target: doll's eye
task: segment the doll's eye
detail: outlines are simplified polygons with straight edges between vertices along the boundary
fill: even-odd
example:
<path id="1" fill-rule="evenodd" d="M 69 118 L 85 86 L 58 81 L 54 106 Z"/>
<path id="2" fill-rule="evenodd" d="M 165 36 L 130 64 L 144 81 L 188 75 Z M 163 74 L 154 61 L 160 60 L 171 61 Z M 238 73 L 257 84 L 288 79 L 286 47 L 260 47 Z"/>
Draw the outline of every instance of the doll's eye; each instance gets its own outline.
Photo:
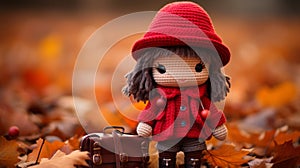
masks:
<path id="1" fill-rule="evenodd" d="M 195 67 L 195 71 L 197 72 L 201 72 L 203 70 L 204 66 L 202 63 L 198 63 Z"/>
<path id="2" fill-rule="evenodd" d="M 157 71 L 161 74 L 164 74 L 166 71 L 166 69 L 164 65 L 160 64 L 158 64 L 157 68 L 156 66 Z"/>

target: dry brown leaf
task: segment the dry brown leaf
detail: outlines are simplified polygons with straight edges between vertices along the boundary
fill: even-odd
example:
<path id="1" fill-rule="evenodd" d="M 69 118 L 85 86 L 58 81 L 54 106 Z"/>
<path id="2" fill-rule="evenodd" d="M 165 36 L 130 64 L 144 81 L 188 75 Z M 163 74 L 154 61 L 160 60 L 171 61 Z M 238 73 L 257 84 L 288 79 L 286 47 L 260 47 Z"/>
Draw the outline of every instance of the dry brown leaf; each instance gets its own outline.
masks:
<path id="1" fill-rule="evenodd" d="M 296 147 L 293 146 L 293 144 L 292 139 L 291 141 L 285 142 L 285 143 L 280 145 L 276 145 L 274 149 L 274 158 L 272 159 L 272 163 L 274 163 L 273 168 L 291 167 L 291 168 L 295 167 L 300 166 L 300 146 Z"/>
<path id="2" fill-rule="evenodd" d="M 39 162 L 41 159 L 42 158 L 51 158 L 55 152 L 61 148 L 65 145 L 64 143 L 59 141 L 55 141 L 51 143 L 45 140 L 44 144 L 42 146 L 43 141 L 44 140 L 40 138 L 37 142 L 37 146 L 28 156 L 27 162 L 28 161 L 36 161 L 39 152 L 41 147 L 42 147 L 42 149 L 40 153 Z"/>
<path id="3" fill-rule="evenodd" d="M 269 157 L 271 158 L 265 158 L 259 159 L 261 158 L 256 158 L 249 162 L 248 163 L 249 167 L 252 168 L 270 168 L 272 165 L 272 163 L 270 163 L 273 157 Z"/>
<path id="4" fill-rule="evenodd" d="M 294 131 L 292 132 L 287 130 L 283 131 L 280 128 L 276 130 L 272 130 L 266 131 L 260 134 L 256 133 L 252 133 L 243 134 L 241 130 L 235 124 L 231 123 L 233 124 L 229 124 L 229 133 L 228 140 L 237 144 L 238 145 L 246 147 L 254 147 L 253 153 L 259 156 L 263 156 L 267 155 L 269 156 L 273 150 L 275 146 L 275 142 L 278 144 L 282 144 L 286 142 L 291 140 L 295 142 L 299 139 L 300 135 L 300 131 Z"/>
<path id="5" fill-rule="evenodd" d="M 254 135 L 256 134 L 251 135 L 250 141 L 248 142 L 252 142 L 252 144 L 256 147 L 265 148 L 269 150 L 270 152 L 275 147 L 275 143 L 280 144 L 282 144 L 288 141 L 292 140 L 292 142 L 296 142 L 299 139 L 300 135 L 300 131 L 288 132 L 279 131 L 278 135 L 276 132 L 280 129 L 276 129 L 278 130 L 273 130 L 267 131 L 260 135 L 261 136 Z"/>
<path id="6" fill-rule="evenodd" d="M 0 139 L 0 167 L 3 166 L 8 168 L 12 168 L 16 167 L 14 166 L 19 160 L 18 158 L 19 154 L 18 150 L 19 146 L 19 144 L 14 140 L 9 141 L 5 139 L 5 138 L 1 136 Z"/>
<path id="7" fill-rule="evenodd" d="M 239 128 L 238 127 L 236 123 L 230 123 L 232 124 L 228 124 L 228 135 L 227 139 L 230 141 L 240 144 L 244 144 L 249 142 L 249 139 L 250 135 L 248 134 L 243 134 Z"/>
<path id="8" fill-rule="evenodd" d="M 275 136 L 276 130 L 270 130 L 268 131 L 267 131 L 259 135 L 255 134 L 252 135 L 250 139 L 250 143 L 251 141 L 255 146 L 260 147 L 268 147 L 273 145 L 273 141 Z"/>
<path id="9" fill-rule="evenodd" d="M 251 144 L 251 146 L 258 147 L 267 147 L 271 145 L 274 139 L 275 134 L 276 130 L 273 130 L 267 131 L 261 134 L 257 133 L 251 133 L 253 134 L 248 133 L 243 134 L 239 128 L 234 124 L 231 124 L 229 127 L 229 132 L 228 139 L 233 142 L 241 144 L 246 146 L 246 144 Z"/>
<path id="10" fill-rule="evenodd" d="M 59 150 L 53 155 L 53 156 L 51 159 L 43 158 L 40 163 L 39 165 L 33 166 L 30 168 L 62 168 L 60 167 L 68 168 L 72 168 L 76 165 L 88 166 L 87 162 L 85 161 L 89 159 L 88 152 L 82 152 L 78 150 L 76 150 L 71 153 L 67 155 L 63 152 Z"/>
<path id="11" fill-rule="evenodd" d="M 234 145 L 224 144 L 219 148 L 214 150 L 206 151 L 205 152 L 204 159 L 205 159 L 214 167 L 230 167 L 228 168 L 239 167 L 243 164 L 248 162 L 251 159 L 245 159 L 245 156 L 251 151 L 249 150 L 243 150 L 245 149 L 239 150 L 241 151 L 236 150 Z"/>
<path id="12" fill-rule="evenodd" d="M 37 126 L 31 119 L 29 115 L 24 111 L 19 110 L 19 111 L 8 105 L 0 105 L 0 134 L 2 135 L 6 134 L 10 127 L 13 126 L 17 126 L 20 130 L 20 136 L 29 135 L 39 132 L 39 128 Z"/>

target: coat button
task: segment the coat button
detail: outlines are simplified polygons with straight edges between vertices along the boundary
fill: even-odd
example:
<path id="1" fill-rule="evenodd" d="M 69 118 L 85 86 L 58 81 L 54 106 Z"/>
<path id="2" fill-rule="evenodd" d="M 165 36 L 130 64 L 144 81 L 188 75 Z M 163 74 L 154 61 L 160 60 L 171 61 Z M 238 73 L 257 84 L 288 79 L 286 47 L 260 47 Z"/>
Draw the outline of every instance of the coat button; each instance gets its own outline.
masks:
<path id="1" fill-rule="evenodd" d="M 184 105 L 180 106 L 180 111 L 185 111 L 186 110 L 186 106 L 182 106 Z"/>
<path id="2" fill-rule="evenodd" d="M 181 121 L 180 125 L 182 126 L 180 127 L 185 127 L 187 123 L 185 122 L 187 121 Z"/>

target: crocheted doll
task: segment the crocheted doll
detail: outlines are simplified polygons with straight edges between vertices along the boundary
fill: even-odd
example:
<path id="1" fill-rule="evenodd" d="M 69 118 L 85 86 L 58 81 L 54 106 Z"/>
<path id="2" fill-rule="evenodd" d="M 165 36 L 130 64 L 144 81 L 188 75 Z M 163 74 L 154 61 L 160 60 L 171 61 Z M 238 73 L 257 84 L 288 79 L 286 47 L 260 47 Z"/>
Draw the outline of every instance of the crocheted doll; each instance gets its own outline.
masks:
<path id="1" fill-rule="evenodd" d="M 227 127 L 224 125 L 226 120 L 222 111 L 218 110 L 212 102 L 220 101 L 224 99 L 229 91 L 230 84 L 229 79 L 221 72 L 221 68 L 229 62 L 230 56 L 230 52 L 215 32 L 213 26 L 209 17 L 202 7 L 192 2 L 174 2 L 163 7 L 155 16 L 150 25 L 149 29 L 143 37 L 135 43 L 132 49 L 132 54 L 137 63 L 133 70 L 126 75 L 127 80 L 127 84 L 123 89 L 123 93 L 128 96 L 133 96 L 135 100 L 140 101 L 148 102 L 145 108 L 140 114 L 138 118 L 139 122 L 137 129 L 138 135 L 146 137 L 152 136 L 153 140 L 157 141 L 157 148 L 159 152 L 159 167 L 175 167 L 176 161 L 176 152 L 183 151 L 185 155 L 185 167 L 200 167 L 201 163 L 202 151 L 206 149 L 205 141 L 213 136 L 220 140 L 225 140 L 227 133 Z"/>

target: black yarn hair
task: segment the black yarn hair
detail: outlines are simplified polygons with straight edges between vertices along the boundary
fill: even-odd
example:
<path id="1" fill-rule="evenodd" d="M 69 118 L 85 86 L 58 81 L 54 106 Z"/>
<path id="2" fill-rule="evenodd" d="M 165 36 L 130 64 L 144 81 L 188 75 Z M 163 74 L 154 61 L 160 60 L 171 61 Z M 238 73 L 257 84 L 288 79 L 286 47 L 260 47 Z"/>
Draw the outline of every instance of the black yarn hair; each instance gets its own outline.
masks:
<path id="1" fill-rule="evenodd" d="M 185 46 L 172 46 L 174 47 L 151 48 L 144 49 L 143 51 L 138 53 L 140 57 L 132 71 L 125 75 L 125 78 L 127 78 L 127 84 L 123 87 L 122 91 L 124 95 L 128 96 L 132 96 L 137 101 L 145 101 L 149 100 L 149 95 L 151 90 L 155 88 L 157 84 L 153 78 L 152 73 L 153 63 L 156 58 L 163 56 L 169 56 L 175 54 L 179 56 L 192 57 L 199 57 L 197 53 L 199 53 L 201 49 L 209 52 L 209 57 L 200 56 L 201 60 L 205 63 L 209 63 L 209 78 L 207 81 L 208 91 L 210 98 L 213 102 L 224 100 L 228 93 L 230 88 L 230 78 L 224 74 L 221 70 L 223 66 L 221 61 L 218 55 L 212 55 L 217 53 L 214 53 L 210 50 L 202 48 L 192 48 Z"/>

